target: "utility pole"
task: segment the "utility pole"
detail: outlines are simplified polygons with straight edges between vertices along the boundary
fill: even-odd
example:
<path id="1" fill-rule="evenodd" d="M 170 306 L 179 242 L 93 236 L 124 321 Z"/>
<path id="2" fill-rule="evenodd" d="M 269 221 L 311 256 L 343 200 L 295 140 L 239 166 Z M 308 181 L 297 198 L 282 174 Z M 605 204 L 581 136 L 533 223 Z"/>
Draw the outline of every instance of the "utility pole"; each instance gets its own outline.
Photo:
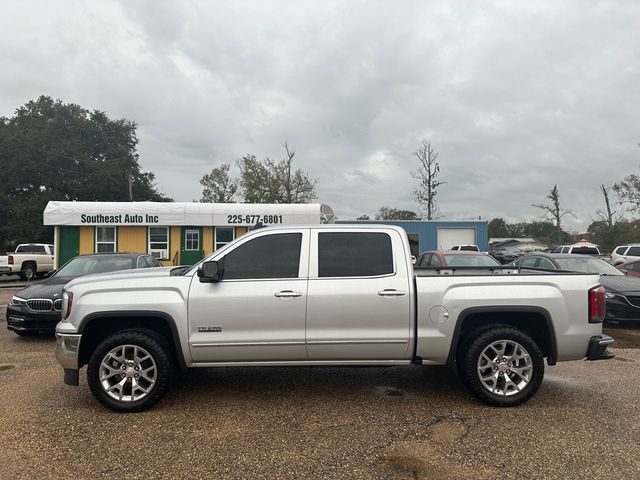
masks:
<path id="1" fill-rule="evenodd" d="M 132 174 L 130 171 L 128 178 L 129 199 L 130 202 L 134 201 L 133 200 L 133 179 Z"/>

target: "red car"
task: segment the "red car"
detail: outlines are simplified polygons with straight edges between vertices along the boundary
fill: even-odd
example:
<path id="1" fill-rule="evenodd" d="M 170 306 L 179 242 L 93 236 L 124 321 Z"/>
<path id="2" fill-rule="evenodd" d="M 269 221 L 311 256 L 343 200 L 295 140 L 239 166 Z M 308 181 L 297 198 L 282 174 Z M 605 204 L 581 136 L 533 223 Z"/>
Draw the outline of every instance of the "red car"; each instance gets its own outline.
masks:
<path id="1" fill-rule="evenodd" d="M 487 254 L 482 252 L 466 251 L 430 251 L 422 253 L 416 261 L 415 266 L 420 267 L 491 267 L 502 266 L 499 262 Z"/>
<path id="2" fill-rule="evenodd" d="M 616 267 L 623 272 L 628 276 L 635 277 L 640 277 L 640 260 L 635 260 L 617 265 Z"/>

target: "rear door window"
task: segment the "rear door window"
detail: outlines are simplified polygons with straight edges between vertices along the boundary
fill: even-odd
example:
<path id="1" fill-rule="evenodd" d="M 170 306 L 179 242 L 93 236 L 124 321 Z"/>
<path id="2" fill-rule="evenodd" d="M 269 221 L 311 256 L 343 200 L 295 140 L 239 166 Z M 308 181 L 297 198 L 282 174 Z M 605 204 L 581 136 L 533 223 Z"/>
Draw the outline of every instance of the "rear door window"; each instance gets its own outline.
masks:
<path id="1" fill-rule="evenodd" d="M 640 247 L 630 247 L 627 252 L 626 255 L 631 256 L 640 256 Z"/>
<path id="2" fill-rule="evenodd" d="M 358 277 L 388 275 L 394 273 L 392 244 L 390 236 L 385 233 L 363 232 L 319 232 L 318 237 L 318 277 Z"/>
<path id="3" fill-rule="evenodd" d="M 621 246 L 623 247 L 618 247 L 615 251 L 615 253 L 619 255 L 623 255 L 625 251 L 628 248 L 625 246 Z"/>

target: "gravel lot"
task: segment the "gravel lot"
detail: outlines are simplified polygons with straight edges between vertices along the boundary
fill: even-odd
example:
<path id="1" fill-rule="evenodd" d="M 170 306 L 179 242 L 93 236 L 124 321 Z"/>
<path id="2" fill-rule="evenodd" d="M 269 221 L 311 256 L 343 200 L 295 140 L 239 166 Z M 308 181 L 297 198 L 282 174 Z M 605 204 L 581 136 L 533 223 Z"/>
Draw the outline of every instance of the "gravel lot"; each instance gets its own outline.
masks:
<path id="1" fill-rule="evenodd" d="M 92 397 L 82 375 L 80 388 L 64 386 L 61 369 L 53 359 L 53 338 L 20 338 L 0 324 L 0 478 L 233 478 L 536 479 L 640 479 L 640 349 L 640 329 L 611 328 L 608 332 L 621 339 L 616 360 L 605 362 L 571 362 L 548 368 L 542 388 L 529 403 L 510 410 L 487 407 L 472 399 L 448 369 L 435 367 L 338 369 L 334 368 L 236 368 L 194 371 L 183 377 L 164 400 L 150 411 L 139 414 L 116 414 L 102 408 Z M 0 305 L 4 305 L 16 290 L 0 289 Z"/>

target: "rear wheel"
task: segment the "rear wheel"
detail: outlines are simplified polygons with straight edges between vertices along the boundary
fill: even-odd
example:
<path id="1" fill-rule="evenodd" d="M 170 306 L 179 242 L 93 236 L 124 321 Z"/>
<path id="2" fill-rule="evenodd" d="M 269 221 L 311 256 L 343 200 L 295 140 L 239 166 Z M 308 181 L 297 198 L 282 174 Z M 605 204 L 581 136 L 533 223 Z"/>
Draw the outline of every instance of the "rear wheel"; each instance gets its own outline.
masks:
<path id="1" fill-rule="evenodd" d="M 22 266 L 22 271 L 21 269 L 20 276 L 21 280 L 26 281 L 28 281 L 33 280 L 36 274 L 36 266 L 32 263 L 27 263 Z"/>
<path id="2" fill-rule="evenodd" d="M 167 391 L 172 380 L 173 368 L 167 350 L 158 339 L 144 333 L 132 331 L 124 331 L 108 337 L 95 350 L 90 359 L 87 370 L 88 383 L 93 394 L 100 403 L 113 410 L 124 412 L 134 412 L 148 409 L 160 400 Z"/>
<path id="3" fill-rule="evenodd" d="M 514 328 L 508 327 L 497 327 L 484 331 L 471 341 L 464 356 L 461 368 L 463 381 L 473 394 L 485 403 L 496 406 L 513 406 L 521 404 L 533 396 L 540 387 L 544 374 L 544 357 L 534 340 L 526 334 Z"/>

